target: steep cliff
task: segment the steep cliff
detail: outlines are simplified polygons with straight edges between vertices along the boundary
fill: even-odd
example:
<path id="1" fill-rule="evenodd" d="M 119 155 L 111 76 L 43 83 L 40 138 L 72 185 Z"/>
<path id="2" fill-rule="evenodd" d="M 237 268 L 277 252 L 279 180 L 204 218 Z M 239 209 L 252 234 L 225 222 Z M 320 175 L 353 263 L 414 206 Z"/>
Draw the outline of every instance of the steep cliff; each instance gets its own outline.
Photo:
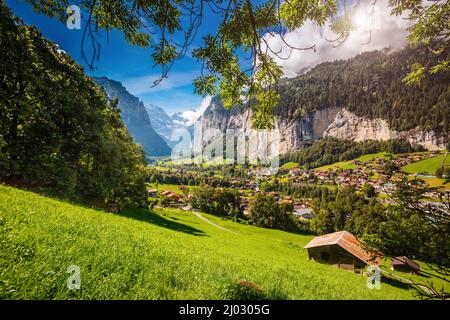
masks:
<path id="1" fill-rule="evenodd" d="M 102 86 L 110 98 L 118 98 L 121 111 L 121 116 L 127 127 L 130 133 L 136 141 L 138 143 L 143 146 L 144 150 L 148 156 L 160 156 L 169 155 L 171 150 L 165 141 L 156 133 L 151 124 L 150 119 L 143 102 L 128 92 L 120 82 L 109 79 L 106 77 L 94 78 L 94 80 Z"/>
<path id="2" fill-rule="evenodd" d="M 365 53 L 351 59 L 321 64 L 305 74 L 295 78 L 283 80 L 280 86 L 281 97 L 279 106 L 275 109 L 275 124 L 280 132 L 280 152 L 284 153 L 301 147 L 304 141 L 319 139 L 328 136 L 359 141 L 367 139 L 383 140 L 404 138 L 414 144 L 421 144 L 426 148 L 432 150 L 445 148 L 449 138 L 450 98 L 450 83 L 448 75 L 427 78 L 420 87 L 407 87 L 402 83 L 402 79 L 409 69 L 411 57 L 419 59 L 427 59 L 422 51 L 407 48 L 397 52 L 380 51 Z M 230 128 L 238 129 L 251 128 L 251 110 L 236 107 L 229 110 L 224 109 L 219 98 L 215 96 L 200 120 L 203 128 L 215 128 L 223 130 Z"/>
<path id="3" fill-rule="evenodd" d="M 275 126 L 279 130 L 280 136 L 280 153 L 283 154 L 291 150 L 301 148 L 304 142 L 323 138 L 329 136 L 344 139 L 359 141 L 370 139 L 375 140 L 386 140 L 403 138 L 413 144 L 419 144 L 430 150 L 444 149 L 448 142 L 448 136 L 438 134 L 433 131 L 417 128 L 404 131 L 399 131 L 391 129 L 386 120 L 378 118 L 372 119 L 358 116 L 344 108 L 327 108 L 308 113 L 302 117 L 290 120 L 277 117 Z M 217 99 L 215 103 L 207 110 L 199 121 L 203 130 L 210 128 L 219 129 L 223 131 L 227 129 L 234 129 L 239 130 L 251 128 L 251 111 L 247 110 L 240 112 L 230 111 L 223 109 Z"/>
<path id="4" fill-rule="evenodd" d="M 418 128 L 405 131 L 397 131 L 390 128 L 386 120 L 376 118 L 375 120 L 357 116 L 345 109 L 341 109 L 336 115 L 333 122 L 329 124 L 323 135 L 335 137 L 341 139 L 349 139 L 357 141 L 367 140 L 365 139 L 381 140 L 398 139 L 402 138 L 408 141 L 412 144 L 419 144 L 430 150 L 442 149 L 446 147 L 448 140 L 444 135 L 439 135 L 430 130 L 425 130 Z"/>

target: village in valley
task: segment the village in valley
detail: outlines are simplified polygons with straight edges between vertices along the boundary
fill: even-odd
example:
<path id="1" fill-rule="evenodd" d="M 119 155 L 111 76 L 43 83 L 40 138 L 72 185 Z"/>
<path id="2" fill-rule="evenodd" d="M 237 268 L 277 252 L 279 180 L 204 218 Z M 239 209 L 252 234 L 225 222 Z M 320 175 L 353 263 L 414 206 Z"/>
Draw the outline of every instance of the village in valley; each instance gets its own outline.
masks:
<path id="1" fill-rule="evenodd" d="M 184 211 L 202 213 L 201 202 L 194 200 L 201 197 L 199 189 L 211 189 L 206 202 L 221 202 L 212 193 L 219 194 L 225 190 L 234 190 L 236 198 L 228 197 L 229 206 L 225 203 L 222 209 L 210 209 L 206 206 L 205 213 L 216 214 L 221 210 L 223 219 L 232 219 L 239 222 L 259 224 L 253 216 L 256 205 L 261 198 L 271 199 L 277 203 L 276 209 L 287 213 L 295 220 L 301 231 L 320 233 L 304 247 L 310 260 L 334 265 L 341 268 L 355 272 L 364 272 L 365 267 L 373 264 L 385 266 L 382 272 L 402 281 L 411 282 L 400 275 L 404 273 L 416 276 L 420 274 L 420 264 L 407 256 L 392 257 L 388 262 L 382 262 L 382 257 L 367 252 L 363 243 L 349 231 L 336 229 L 325 232 L 316 232 L 323 229 L 314 229 L 320 219 L 319 212 L 323 212 L 327 207 L 323 205 L 323 199 L 332 201 L 336 199 L 327 195 L 350 189 L 357 202 L 368 202 L 366 207 L 356 207 L 352 210 L 371 210 L 372 203 L 378 201 L 381 205 L 378 209 L 396 203 L 392 195 L 396 193 L 399 181 L 420 181 L 425 187 L 432 187 L 424 193 L 420 203 L 440 212 L 448 212 L 448 208 L 438 199 L 442 194 L 450 196 L 450 180 L 445 176 L 436 177 L 435 172 L 450 167 L 450 158 L 445 151 L 423 152 L 399 154 L 381 153 L 365 155 L 353 160 L 340 162 L 316 168 L 306 168 L 297 163 L 285 163 L 275 176 L 266 176 L 258 166 L 239 166 L 219 167 L 205 164 L 201 166 L 168 164 L 161 160 L 149 168 L 148 194 L 152 209 L 168 207 L 178 208 Z M 242 214 L 232 215 L 239 210 Z M 267 227 L 271 225 L 261 225 Z"/>
<path id="2" fill-rule="evenodd" d="M 250 216 L 250 204 L 255 195 L 263 193 L 275 199 L 280 203 L 290 203 L 293 209 L 292 214 L 299 219 L 312 219 L 314 215 L 310 197 L 294 197 L 286 192 L 274 191 L 266 186 L 272 184 L 280 185 L 284 183 L 289 188 L 305 186 L 313 186 L 334 189 L 339 187 L 350 188 L 364 192 L 364 188 L 369 188 L 384 201 L 389 202 L 389 194 L 395 191 L 396 187 L 395 182 L 407 175 L 409 179 L 420 179 L 438 190 L 445 190 L 450 193 L 450 181 L 437 178 L 434 174 L 434 169 L 422 172 L 409 173 L 402 170 L 412 164 L 426 160 L 439 157 L 443 159 L 441 165 L 450 166 L 450 157 L 439 151 L 395 155 L 384 153 L 366 155 L 358 159 L 333 164 L 317 168 L 309 169 L 304 168 L 295 163 L 287 163 L 281 167 L 276 176 L 267 176 L 264 171 L 254 167 L 240 169 L 246 173 L 244 177 L 232 177 L 227 180 L 216 182 L 214 177 L 221 174 L 205 163 L 200 171 L 195 166 L 177 165 L 166 165 L 162 161 L 155 168 L 165 175 L 182 177 L 194 175 L 198 177 L 205 176 L 204 172 L 208 172 L 206 183 L 213 181 L 213 185 L 218 183 L 218 187 L 232 188 L 239 191 L 244 215 Z M 148 197 L 156 199 L 163 199 L 163 203 L 168 206 L 182 208 L 186 210 L 191 210 L 189 203 L 191 195 L 188 190 L 196 187 L 188 184 L 170 185 L 168 189 L 158 181 L 152 181 L 148 190 Z M 430 193 L 426 195 L 431 199 L 437 199 L 436 194 Z"/>
<path id="3" fill-rule="evenodd" d="M 166 316 L 232 316 L 279 317 L 271 301 L 302 300 L 450 300 L 450 1 L 410 0 L 364 1 L 349 0 L 231 1 L 218 0 L 126 1 L 0 0 L 0 300 L 140 300 L 176 302 L 159 305 Z M 230 314 L 222 313 L 202 301 L 214 301 L 215 306 L 230 307 Z M 190 312 L 193 305 L 207 313 Z"/>

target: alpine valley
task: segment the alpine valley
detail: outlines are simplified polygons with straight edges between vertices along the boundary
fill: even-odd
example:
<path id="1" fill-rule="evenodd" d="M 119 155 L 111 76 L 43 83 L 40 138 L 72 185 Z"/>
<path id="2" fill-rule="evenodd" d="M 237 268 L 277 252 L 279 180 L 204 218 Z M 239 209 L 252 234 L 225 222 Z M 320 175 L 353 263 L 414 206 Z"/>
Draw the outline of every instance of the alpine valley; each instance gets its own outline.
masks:
<path id="1" fill-rule="evenodd" d="M 272 300 L 450 300 L 450 49 L 449 1 L 403 0 L 378 1 L 263 0 L 257 1 L 187 0 L 165 1 L 136 0 L 96 1 L 75 1 L 73 6 L 62 0 L 0 0 L 0 300 L 183 300 L 170 304 L 153 303 L 148 310 L 179 318 L 276 317 L 286 305 L 301 313 L 306 305 L 282 302 L 276 308 Z M 283 32 L 297 46 L 305 46 L 303 39 L 319 42 L 308 50 L 297 50 L 282 63 L 265 53 L 260 44 L 283 40 Z M 373 42 L 366 46 L 352 37 L 367 33 L 369 10 L 382 5 L 383 22 L 370 35 Z M 327 29 L 341 33 L 342 46 L 333 46 L 324 34 Z M 253 131 L 254 127 L 276 129 L 270 133 Z M 402 13 L 412 12 L 406 28 Z M 313 307 L 322 314 L 321 302 Z"/>

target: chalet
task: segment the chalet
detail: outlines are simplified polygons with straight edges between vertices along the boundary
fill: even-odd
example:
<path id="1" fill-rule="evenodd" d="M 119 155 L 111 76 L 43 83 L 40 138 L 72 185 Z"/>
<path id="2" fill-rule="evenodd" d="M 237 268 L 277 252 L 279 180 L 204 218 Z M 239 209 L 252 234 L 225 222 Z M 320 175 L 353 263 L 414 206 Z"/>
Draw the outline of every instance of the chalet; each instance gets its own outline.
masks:
<path id="1" fill-rule="evenodd" d="M 156 197 L 158 192 L 157 191 L 156 189 L 151 189 L 147 191 L 148 195 L 148 197 Z"/>
<path id="2" fill-rule="evenodd" d="M 412 260 L 405 256 L 398 256 L 400 257 L 395 257 L 391 259 L 391 269 L 397 271 L 410 273 L 415 274 L 419 274 L 420 270 L 420 265 L 416 262 Z"/>
<path id="3" fill-rule="evenodd" d="M 180 194 L 179 196 L 177 193 L 167 190 L 161 193 L 162 196 L 170 200 L 171 201 L 175 202 L 179 202 L 180 198 Z"/>
<path id="4" fill-rule="evenodd" d="M 317 262 L 331 264 L 341 268 L 355 272 L 361 270 L 368 264 L 378 264 L 378 258 L 375 258 L 364 249 L 362 243 L 352 234 L 346 231 L 342 231 L 316 237 L 307 244 L 304 248 L 308 250 L 309 259 Z"/>

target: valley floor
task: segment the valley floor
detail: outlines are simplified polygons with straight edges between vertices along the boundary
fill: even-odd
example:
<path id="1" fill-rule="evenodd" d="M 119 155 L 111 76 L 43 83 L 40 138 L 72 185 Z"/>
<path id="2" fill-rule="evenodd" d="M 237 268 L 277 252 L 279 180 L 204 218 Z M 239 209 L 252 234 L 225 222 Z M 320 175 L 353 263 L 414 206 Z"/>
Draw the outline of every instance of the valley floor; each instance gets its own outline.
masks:
<path id="1" fill-rule="evenodd" d="M 191 213 L 175 209 L 165 209 L 154 213 L 144 210 L 128 210 L 121 214 L 115 215 L 73 205 L 0 185 L 0 299 L 226 299 L 227 286 L 244 280 L 254 282 L 272 299 L 413 299 L 412 292 L 400 283 L 382 283 L 381 290 L 369 290 L 366 285 L 366 277 L 333 267 L 308 261 L 307 254 L 303 247 L 313 237 L 235 223 L 202 213 L 209 223 Z M 71 265 L 79 266 L 81 271 L 81 290 L 68 290 L 66 283 L 69 276 L 66 269 Z"/>

